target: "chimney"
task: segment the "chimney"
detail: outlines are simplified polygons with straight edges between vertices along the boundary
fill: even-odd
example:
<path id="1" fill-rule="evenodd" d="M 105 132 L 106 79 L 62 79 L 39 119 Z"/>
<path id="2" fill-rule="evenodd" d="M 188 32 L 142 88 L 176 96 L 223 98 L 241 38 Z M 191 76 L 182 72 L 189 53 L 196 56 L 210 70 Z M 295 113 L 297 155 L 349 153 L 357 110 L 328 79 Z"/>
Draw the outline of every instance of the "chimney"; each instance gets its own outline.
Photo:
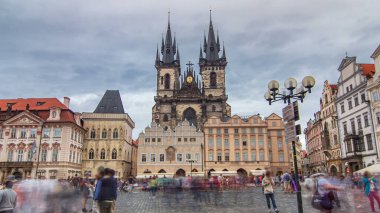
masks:
<path id="1" fill-rule="evenodd" d="M 30 109 L 30 105 L 28 103 L 26 106 L 26 110 L 29 110 Z"/>
<path id="2" fill-rule="evenodd" d="M 12 110 L 12 104 L 11 103 L 7 103 L 7 111 L 9 114 Z"/>
<path id="3" fill-rule="evenodd" d="M 64 104 L 68 109 L 70 105 L 70 98 L 68 97 L 64 97 Z"/>

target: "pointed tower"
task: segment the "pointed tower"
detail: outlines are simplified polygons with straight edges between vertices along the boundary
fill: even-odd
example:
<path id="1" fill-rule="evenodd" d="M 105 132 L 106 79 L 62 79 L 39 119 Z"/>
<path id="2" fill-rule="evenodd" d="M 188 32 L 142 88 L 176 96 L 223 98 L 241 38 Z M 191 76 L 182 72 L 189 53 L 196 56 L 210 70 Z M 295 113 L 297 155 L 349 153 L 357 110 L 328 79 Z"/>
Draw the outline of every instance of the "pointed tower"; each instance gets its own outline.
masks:
<path id="1" fill-rule="evenodd" d="M 212 115 L 220 117 L 223 116 L 227 116 L 229 111 L 229 106 L 226 102 L 227 98 L 225 87 L 225 70 L 227 63 L 226 55 L 224 45 L 223 46 L 222 53 L 220 53 L 221 49 L 219 34 L 215 35 L 213 23 L 212 18 L 211 9 L 210 12 L 210 17 L 207 37 L 207 41 L 205 34 L 203 40 L 203 49 L 204 55 L 201 50 L 199 58 L 200 73 L 202 77 L 202 85 L 203 95 L 208 98 L 213 99 L 217 98 L 223 102 L 211 103 L 212 101 L 207 102 L 213 105 L 206 106 L 207 112 L 207 116 Z"/>
<path id="2" fill-rule="evenodd" d="M 175 115 L 171 114 L 172 105 L 171 105 L 176 96 L 181 84 L 179 80 L 181 75 L 180 62 L 180 56 L 178 46 L 178 42 L 175 35 L 172 38 L 172 32 L 170 18 L 170 11 L 168 14 L 168 22 L 166 31 L 166 35 L 162 35 L 161 47 L 160 55 L 157 47 L 155 66 L 157 71 L 156 76 L 156 89 L 155 104 L 152 110 L 152 120 L 157 123 L 163 126 L 171 125 L 171 120 L 175 119 Z"/>
<path id="3" fill-rule="evenodd" d="M 174 90 L 178 89 L 179 82 L 177 82 L 180 75 L 180 59 L 178 47 L 177 43 L 176 38 L 172 38 L 172 35 L 170 21 L 170 13 L 168 13 L 168 23 L 165 38 L 166 39 L 162 38 L 161 47 L 161 56 L 159 55 L 158 48 L 157 49 L 156 57 L 155 66 L 157 70 L 157 96 L 160 97 L 172 97 L 174 93 Z"/>

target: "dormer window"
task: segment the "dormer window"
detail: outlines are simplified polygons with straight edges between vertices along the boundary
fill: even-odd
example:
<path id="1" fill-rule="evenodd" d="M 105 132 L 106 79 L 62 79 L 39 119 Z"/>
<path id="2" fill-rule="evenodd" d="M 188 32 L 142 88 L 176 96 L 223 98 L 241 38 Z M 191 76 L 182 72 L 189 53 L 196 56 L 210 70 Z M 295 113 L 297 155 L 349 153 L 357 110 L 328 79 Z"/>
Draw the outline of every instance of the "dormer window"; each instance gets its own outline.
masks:
<path id="1" fill-rule="evenodd" d="M 52 118 L 56 118 L 57 114 L 57 112 L 55 111 L 53 112 L 52 113 Z"/>
<path id="2" fill-rule="evenodd" d="M 37 102 L 36 105 L 38 106 L 42 106 L 45 102 Z"/>

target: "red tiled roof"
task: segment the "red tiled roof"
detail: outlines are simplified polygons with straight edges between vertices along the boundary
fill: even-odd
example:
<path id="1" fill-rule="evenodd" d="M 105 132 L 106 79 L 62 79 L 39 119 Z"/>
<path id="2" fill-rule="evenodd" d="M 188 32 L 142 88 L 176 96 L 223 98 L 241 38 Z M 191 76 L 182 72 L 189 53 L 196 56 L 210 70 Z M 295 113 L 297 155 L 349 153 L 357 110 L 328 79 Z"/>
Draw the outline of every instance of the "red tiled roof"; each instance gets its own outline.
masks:
<path id="1" fill-rule="evenodd" d="M 139 142 L 138 140 L 132 140 L 132 144 L 138 146 Z"/>
<path id="2" fill-rule="evenodd" d="M 0 108 L 1 108 L 0 112 L 7 112 L 7 104 L 12 104 L 12 111 L 25 111 L 28 103 L 29 105 L 29 111 L 33 111 L 42 119 L 46 122 L 67 122 L 76 123 L 75 118 L 75 114 L 65 105 L 56 98 L 28 98 L 24 99 L 20 98 L 18 99 L 4 99 L 0 100 Z M 61 108 L 60 120 L 52 121 L 46 121 L 49 117 L 50 113 L 50 108 L 54 107 Z"/>
<path id="3" fill-rule="evenodd" d="M 336 90 L 337 89 L 337 85 L 335 84 L 331 84 L 329 85 L 331 89 Z"/>
<path id="4" fill-rule="evenodd" d="M 38 111 L 38 116 L 42 118 L 44 120 L 48 122 L 55 122 L 53 123 L 60 122 L 69 122 L 76 123 L 74 116 L 74 115 L 75 114 L 68 110 L 62 110 L 60 116 L 60 120 L 56 121 L 47 121 L 48 118 L 50 114 L 50 111 Z"/>
<path id="5" fill-rule="evenodd" d="M 373 64 L 359 64 L 360 69 L 362 70 L 364 76 L 365 75 L 367 77 L 372 77 L 374 75 L 375 71 L 375 65 Z"/>
<path id="6" fill-rule="evenodd" d="M 65 105 L 56 98 L 31 98 L 23 99 L 25 98 L 20 98 L 18 99 L 4 99 L 0 100 L 0 106 L 1 110 L 0 111 L 7 111 L 7 104 L 12 103 L 12 111 L 17 110 L 21 111 L 26 110 L 26 107 L 28 103 L 29 105 L 29 110 L 48 110 L 53 107 L 58 107 L 62 109 L 68 109 Z"/>

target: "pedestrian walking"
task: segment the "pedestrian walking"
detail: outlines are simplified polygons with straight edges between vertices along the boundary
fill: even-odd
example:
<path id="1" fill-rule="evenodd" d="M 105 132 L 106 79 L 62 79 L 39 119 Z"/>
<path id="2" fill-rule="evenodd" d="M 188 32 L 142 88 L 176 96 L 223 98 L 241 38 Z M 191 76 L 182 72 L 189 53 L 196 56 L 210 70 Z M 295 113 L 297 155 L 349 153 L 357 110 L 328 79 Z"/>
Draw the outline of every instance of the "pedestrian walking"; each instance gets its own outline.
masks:
<path id="1" fill-rule="evenodd" d="M 377 181 L 376 178 L 372 177 L 371 173 L 369 171 L 365 171 L 362 183 L 363 182 L 365 189 L 365 195 L 368 196 L 369 199 L 372 212 L 375 212 L 374 201 L 375 199 L 378 204 L 379 210 L 380 208 L 380 198 L 378 194 L 379 189 L 378 188 L 376 184 Z"/>
<path id="2" fill-rule="evenodd" d="M 271 178 L 271 173 L 270 171 L 266 171 L 265 176 L 262 181 L 263 188 L 267 203 L 268 208 L 268 212 L 271 212 L 271 206 L 270 202 L 272 202 L 272 204 L 274 212 L 278 213 L 279 211 L 276 204 L 274 194 L 274 186 L 275 186 L 272 176 Z"/>
<path id="3" fill-rule="evenodd" d="M 0 190 L 0 213 L 12 213 L 16 206 L 17 196 L 16 192 L 12 189 L 13 185 L 13 182 L 8 180 L 5 184 L 5 188 L 2 190 Z"/>
<path id="4" fill-rule="evenodd" d="M 156 194 L 158 185 L 158 181 L 156 176 L 153 176 L 149 183 L 150 188 L 151 192 L 151 195 L 154 200 L 156 198 Z"/>
<path id="5" fill-rule="evenodd" d="M 284 189 L 285 193 L 291 193 L 292 190 L 291 186 L 292 188 L 291 184 L 292 178 L 290 174 L 286 172 L 283 176 L 283 179 L 282 180 L 284 184 Z"/>
<path id="6" fill-rule="evenodd" d="M 89 197 L 90 192 L 89 188 L 90 182 L 88 176 L 87 177 L 82 180 L 81 179 L 80 185 L 80 189 L 82 196 L 82 212 L 87 212 L 86 205 L 87 207 L 87 201 Z"/>
<path id="7" fill-rule="evenodd" d="M 114 178 L 115 172 L 114 170 L 107 168 L 105 169 L 104 170 L 104 177 L 100 179 L 97 183 L 94 196 L 94 201 L 95 199 L 98 203 L 99 211 L 101 213 L 114 213 L 115 209 L 115 202 L 117 198 L 117 180 Z"/>

